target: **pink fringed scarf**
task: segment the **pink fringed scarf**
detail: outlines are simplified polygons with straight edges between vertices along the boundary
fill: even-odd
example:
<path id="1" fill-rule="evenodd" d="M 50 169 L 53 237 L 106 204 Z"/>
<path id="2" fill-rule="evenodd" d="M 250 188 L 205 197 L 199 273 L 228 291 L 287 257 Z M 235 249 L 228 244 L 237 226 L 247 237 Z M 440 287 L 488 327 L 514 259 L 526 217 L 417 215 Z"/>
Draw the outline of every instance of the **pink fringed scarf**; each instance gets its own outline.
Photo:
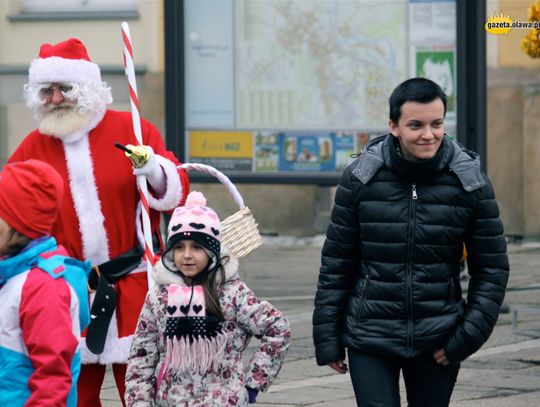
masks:
<path id="1" fill-rule="evenodd" d="M 175 284 L 168 285 L 167 318 L 165 334 L 166 346 L 166 359 L 160 377 L 168 368 L 183 373 L 197 373 L 202 374 L 209 370 L 218 370 L 227 342 L 227 337 L 217 317 L 210 315 L 206 315 L 204 292 L 203 287 L 199 285 L 188 287 Z"/>

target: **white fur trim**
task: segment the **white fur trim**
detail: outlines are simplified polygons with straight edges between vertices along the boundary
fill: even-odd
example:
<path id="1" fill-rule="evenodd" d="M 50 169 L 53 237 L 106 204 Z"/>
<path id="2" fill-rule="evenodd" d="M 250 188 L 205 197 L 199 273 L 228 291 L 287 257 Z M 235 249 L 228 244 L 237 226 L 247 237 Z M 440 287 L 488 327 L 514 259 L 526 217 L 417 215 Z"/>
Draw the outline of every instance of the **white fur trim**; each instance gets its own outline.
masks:
<path id="1" fill-rule="evenodd" d="M 114 311 L 108 329 L 103 353 L 96 355 L 89 350 L 86 344 L 86 338 L 81 336 L 79 344 L 81 351 L 81 359 L 84 364 L 97 363 L 101 364 L 116 363 L 126 363 L 128 357 L 133 335 L 126 337 L 118 338 L 118 333 L 116 311 Z M 91 309 L 96 294 L 91 292 L 89 300 Z"/>
<path id="2" fill-rule="evenodd" d="M 69 143 L 73 143 L 88 135 L 88 133 L 96 127 L 101 121 L 105 115 L 106 111 L 102 109 L 102 111 L 95 113 L 93 117 L 89 120 L 87 124 L 80 129 L 73 133 L 60 138 L 64 144 Z"/>
<path id="3" fill-rule="evenodd" d="M 70 82 L 81 83 L 98 84 L 102 83 L 100 70 L 97 64 L 81 59 L 77 60 L 58 57 L 49 57 L 47 58 L 39 58 L 32 61 L 29 68 L 29 83 L 51 83 L 55 82 L 62 83 Z"/>
<path id="4" fill-rule="evenodd" d="M 221 250 L 220 257 L 228 256 L 229 258 L 227 262 L 224 266 L 225 276 L 225 281 L 228 281 L 234 278 L 238 278 L 239 264 L 239 259 L 233 256 L 227 247 L 221 244 Z M 219 278 L 217 281 L 219 282 Z"/>
<path id="5" fill-rule="evenodd" d="M 127 363 L 130 351 L 133 335 L 118 338 L 116 311 L 111 318 L 103 353 L 97 355 L 91 352 L 87 347 L 86 342 L 86 338 L 82 337 L 80 343 L 81 355 L 83 364 L 96 364 Z"/>
<path id="6" fill-rule="evenodd" d="M 155 157 L 158 164 L 162 167 L 166 177 L 166 191 L 164 196 L 157 198 L 149 194 L 148 200 L 150 207 L 159 211 L 164 211 L 174 209 L 181 201 L 183 192 L 179 174 L 175 164 L 171 161 L 162 156 L 156 154 Z"/>
<path id="7" fill-rule="evenodd" d="M 94 264 L 100 264 L 109 260 L 108 249 L 108 239 L 104 224 L 104 217 L 102 212 L 93 170 L 93 164 L 87 134 L 76 141 L 69 143 L 64 143 L 64 147 L 69 177 L 70 189 L 79 223 L 84 259 Z"/>

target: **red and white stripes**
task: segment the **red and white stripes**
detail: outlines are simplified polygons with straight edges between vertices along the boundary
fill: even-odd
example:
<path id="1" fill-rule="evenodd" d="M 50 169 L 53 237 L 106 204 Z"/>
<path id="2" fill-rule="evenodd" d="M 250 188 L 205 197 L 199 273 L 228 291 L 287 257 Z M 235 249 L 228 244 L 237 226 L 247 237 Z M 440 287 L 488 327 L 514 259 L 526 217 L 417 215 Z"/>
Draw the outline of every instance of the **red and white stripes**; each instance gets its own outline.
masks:
<path id="1" fill-rule="evenodd" d="M 133 53 L 130 35 L 129 26 L 127 22 L 122 22 L 122 33 L 124 48 L 124 66 L 126 75 L 128 79 L 131 109 L 134 133 L 137 140 L 138 144 L 143 144 L 141 127 L 137 92 L 135 72 L 133 58 Z M 151 227 L 149 214 L 150 210 L 148 202 L 148 193 L 146 177 L 142 175 L 136 177 L 140 198 L 140 202 L 142 206 L 142 222 L 145 244 L 145 256 L 147 267 L 147 274 L 149 287 L 153 286 L 153 280 L 151 276 L 154 259 Z"/>

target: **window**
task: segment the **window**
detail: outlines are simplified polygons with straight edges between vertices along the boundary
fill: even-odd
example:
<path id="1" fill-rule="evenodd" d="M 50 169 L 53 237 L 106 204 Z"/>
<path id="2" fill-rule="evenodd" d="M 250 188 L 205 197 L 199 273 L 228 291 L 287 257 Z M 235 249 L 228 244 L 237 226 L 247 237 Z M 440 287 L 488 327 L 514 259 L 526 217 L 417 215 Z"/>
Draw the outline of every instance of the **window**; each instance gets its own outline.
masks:
<path id="1" fill-rule="evenodd" d="M 81 12 L 114 11 L 137 11 L 138 0 L 60 0 L 48 0 L 46 3 L 41 0 L 21 0 L 21 13 L 39 13 L 62 12 Z"/>

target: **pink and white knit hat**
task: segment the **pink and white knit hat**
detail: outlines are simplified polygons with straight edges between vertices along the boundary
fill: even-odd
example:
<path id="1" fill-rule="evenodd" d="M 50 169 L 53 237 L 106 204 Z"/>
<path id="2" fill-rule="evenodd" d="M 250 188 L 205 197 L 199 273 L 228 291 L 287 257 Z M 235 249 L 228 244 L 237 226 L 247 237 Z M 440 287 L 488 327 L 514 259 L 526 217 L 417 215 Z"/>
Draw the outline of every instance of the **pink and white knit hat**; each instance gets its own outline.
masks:
<path id="1" fill-rule="evenodd" d="M 220 240 L 221 227 L 219 218 L 215 211 L 211 208 L 206 206 L 206 199 L 201 192 L 193 191 L 187 196 L 185 206 L 177 207 L 174 211 L 168 226 L 168 234 L 167 247 L 162 257 L 162 261 L 166 268 L 172 271 L 177 270 L 172 257 L 172 249 L 175 243 L 181 240 L 192 240 L 196 241 L 204 247 L 212 260 L 209 269 L 213 269 L 219 260 L 221 247 Z"/>

